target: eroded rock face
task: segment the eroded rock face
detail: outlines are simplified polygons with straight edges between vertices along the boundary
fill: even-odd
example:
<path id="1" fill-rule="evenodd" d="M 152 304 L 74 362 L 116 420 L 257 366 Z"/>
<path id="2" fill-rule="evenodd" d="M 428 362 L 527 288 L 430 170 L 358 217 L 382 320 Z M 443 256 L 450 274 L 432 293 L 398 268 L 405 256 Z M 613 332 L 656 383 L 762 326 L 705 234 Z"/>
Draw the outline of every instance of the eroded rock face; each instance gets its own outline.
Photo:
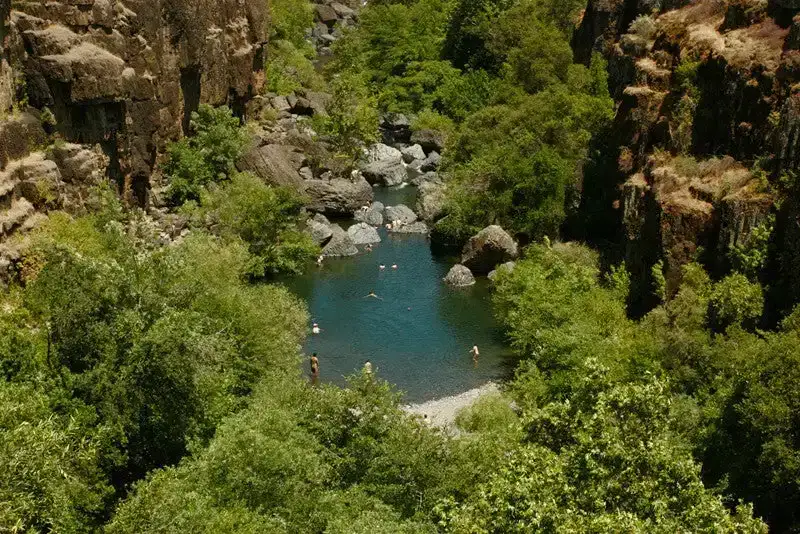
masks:
<path id="1" fill-rule="evenodd" d="M 480 274 L 487 274 L 499 264 L 514 260 L 518 257 L 518 247 L 512 237 L 499 226 L 493 225 L 482 230 L 470 239 L 462 251 L 462 264 L 466 266 L 473 272 Z"/>
<path id="2" fill-rule="evenodd" d="M 470 269 L 463 265 L 459 264 L 453 266 L 443 280 L 449 285 L 455 287 L 465 287 L 473 285 L 477 282 L 476 281 Z"/>
<path id="3" fill-rule="evenodd" d="M 110 174 L 120 184 L 147 181 L 158 155 L 169 141 L 179 138 L 188 127 L 189 116 L 202 102 L 214 105 L 228 104 L 237 112 L 243 112 L 245 103 L 264 84 L 260 68 L 267 31 L 267 4 L 260 0 L 100 0 L 57 0 L 48 2 L 16 2 L 10 18 L 11 43 L 17 43 L 9 56 L 24 71 L 28 96 L 33 107 L 51 109 L 57 120 L 57 131 L 69 141 L 101 145 L 110 160 Z"/>
<path id="4" fill-rule="evenodd" d="M 416 211 L 419 217 L 425 221 L 434 222 L 440 218 L 444 211 L 446 187 L 442 184 L 437 182 L 424 182 L 419 187 Z"/>
<path id="5" fill-rule="evenodd" d="M 247 171 L 251 172 L 266 182 L 273 185 L 289 187 L 302 192 L 304 180 L 298 171 L 304 167 L 306 158 L 302 152 L 293 146 L 278 144 L 262 144 L 255 141 L 245 152 L 236 164 L 237 168 L 241 171 Z"/>

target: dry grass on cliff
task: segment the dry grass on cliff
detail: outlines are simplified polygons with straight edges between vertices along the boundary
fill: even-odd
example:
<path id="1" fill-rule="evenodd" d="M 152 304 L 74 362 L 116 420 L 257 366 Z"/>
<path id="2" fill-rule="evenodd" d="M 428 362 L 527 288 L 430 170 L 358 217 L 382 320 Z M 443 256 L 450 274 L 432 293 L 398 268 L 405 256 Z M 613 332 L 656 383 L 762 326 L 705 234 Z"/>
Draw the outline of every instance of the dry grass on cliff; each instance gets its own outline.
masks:
<path id="1" fill-rule="evenodd" d="M 671 40 L 679 44 L 683 55 L 707 56 L 714 55 L 722 57 L 732 66 L 739 68 L 750 68 L 759 64 L 772 72 L 778 68 L 783 50 L 784 42 L 789 30 L 781 28 L 770 18 L 749 26 L 725 32 L 721 32 L 729 2 L 725 0 L 700 0 L 690 5 L 665 13 L 657 21 L 659 30 Z"/>

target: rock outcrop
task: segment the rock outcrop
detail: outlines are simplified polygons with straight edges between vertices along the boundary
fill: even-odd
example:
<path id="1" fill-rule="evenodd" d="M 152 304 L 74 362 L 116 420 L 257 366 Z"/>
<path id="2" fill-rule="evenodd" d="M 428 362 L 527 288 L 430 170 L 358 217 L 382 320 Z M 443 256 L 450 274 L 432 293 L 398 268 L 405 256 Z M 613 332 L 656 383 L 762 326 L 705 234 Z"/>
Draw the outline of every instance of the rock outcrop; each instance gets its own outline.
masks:
<path id="1" fill-rule="evenodd" d="M 394 206 L 389 206 L 385 208 L 385 219 L 390 223 L 398 222 L 402 225 L 408 225 L 417 221 L 417 215 L 409 208 L 402 204 Z"/>
<path id="2" fill-rule="evenodd" d="M 473 285 L 477 282 L 476 281 L 470 269 L 463 265 L 459 264 L 453 266 L 444 278 L 445 283 L 454 287 L 465 287 Z"/>
<path id="3" fill-rule="evenodd" d="M 370 205 L 373 199 L 373 190 L 367 181 L 362 178 L 353 180 L 341 179 L 324 180 L 320 179 L 308 180 L 304 182 L 305 193 L 308 198 L 308 205 L 311 210 L 331 215 L 351 215 L 361 207 Z"/>
<path id="4" fill-rule="evenodd" d="M 323 246 L 328 243 L 333 235 L 333 232 L 329 224 L 314 219 L 310 219 L 307 224 L 307 229 L 313 240 L 318 246 Z"/>
<path id="5" fill-rule="evenodd" d="M 352 256 L 358 254 L 358 250 L 350 235 L 341 228 L 337 223 L 329 227 L 332 231 L 332 236 L 327 244 L 322 250 L 322 255 L 328 257 L 343 257 Z"/>
<path id="6" fill-rule="evenodd" d="M 355 245 L 364 245 L 368 244 L 379 243 L 381 239 L 376 229 L 372 226 L 366 223 L 362 222 L 349 227 L 347 233 L 350 237 Z"/>
<path id="7" fill-rule="evenodd" d="M 110 161 L 109 174 L 120 185 L 129 188 L 138 202 L 146 203 L 150 175 L 158 156 L 169 141 L 177 139 L 189 128 L 189 116 L 202 102 L 214 105 L 227 104 L 242 115 L 248 99 L 260 91 L 264 76 L 260 71 L 267 34 L 267 4 L 260 0 L 124 0 L 54 0 L 47 2 L 21 1 L 14 4 L 5 41 L 10 43 L 0 60 L 0 80 L 4 80 L 8 63 L 24 78 L 28 100 L 36 109 L 50 109 L 55 119 L 54 129 L 67 141 L 100 145 Z M 5 96 L 0 96 L 0 104 L 7 108 Z M 0 94 L 6 93 L 0 81 Z"/>
<path id="8" fill-rule="evenodd" d="M 518 247 L 512 237 L 499 226 L 493 225 L 482 230 L 468 241 L 463 250 L 461 263 L 477 274 L 488 274 L 499 264 L 514 260 L 518 257 Z"/>
<path id="9" fill-rule="evenodd" d="M 419 186 L 417 203 L 416 204 L 416 212 L 423 221 L 434 222 L 440 218 L 444 212 L 446 187 L 442 183 L 436 182 L 424 182 Z"/>

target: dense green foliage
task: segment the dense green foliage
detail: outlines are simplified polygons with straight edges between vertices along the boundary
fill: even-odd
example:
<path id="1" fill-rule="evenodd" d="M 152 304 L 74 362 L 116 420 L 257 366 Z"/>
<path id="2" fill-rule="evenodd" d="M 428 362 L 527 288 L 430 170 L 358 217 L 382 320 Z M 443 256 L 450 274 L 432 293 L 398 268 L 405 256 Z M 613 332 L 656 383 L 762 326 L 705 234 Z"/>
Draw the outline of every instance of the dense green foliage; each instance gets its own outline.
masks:
<path id="1" fill-rule="evenodd" d="M 24 290 L 15 290 L 4 298 L 0 339 L 0 425 L 0 465 L 4 466 L 0 484 L 0 525 L 5 529 L 70 532 L 93 530 L 107 512 L 113 495 L 154 468 L 175 463 L 193 447 L 203 447 L 224 417 L 244 407 L 252 388 L 265 377 L 288 373 L 296 368 L 296 343 L 304 329 L 305 311 L 285 291 L 274 287 L 245 285 L 243 277 L 251 261 L 245 248 L 199 234 L 167 249 L 152 246 L 155 239 L 135 216 L 121 218 L 118 209 L 75 221 L 57 215 L 35 238 Z"/>
<path id="2" fill-rule="evenodd" d="M 169 198 L 174 205 L 179 205 L 189 200 L 199 200 L 203 187 L 227 179 L 235 170 L 235 162 L 242 153 L 246 142 L 245 132 L 241 129 L 239 120 L 225 107 L 216 108 L 206 105 L 201 105 L 198 111 L 192 113 L 191 124 L 193 135 L 172 144 L 168 151 L 168 160 L 164 167 L 164 172 L 169 181 Z"/>
<path id="3" fill-rule="evenodd" d="M 353 73 L 369 80 L 382 111 L 445 117 L 450 143 L 445 153 L 449 180 L 446 215 L 434 232 L 440 241 L 458 244 L 488 224 L 500 224 L 510 231 L 531 238 L 557 234 L 575 198 L 576 181 L 591 138 L 611 116 L 612 102 L 608 95 L 604 61 L 597 55 L 589 68 L 573 64 L 569 41 L 573 19 L 580 2 L 556 3 L 537 0 L 488 0 L 484 1 L 420 0 L 408 2 L 380 2 L 364 9 L 359 27 L 337 45 L 332 71 Z"/>

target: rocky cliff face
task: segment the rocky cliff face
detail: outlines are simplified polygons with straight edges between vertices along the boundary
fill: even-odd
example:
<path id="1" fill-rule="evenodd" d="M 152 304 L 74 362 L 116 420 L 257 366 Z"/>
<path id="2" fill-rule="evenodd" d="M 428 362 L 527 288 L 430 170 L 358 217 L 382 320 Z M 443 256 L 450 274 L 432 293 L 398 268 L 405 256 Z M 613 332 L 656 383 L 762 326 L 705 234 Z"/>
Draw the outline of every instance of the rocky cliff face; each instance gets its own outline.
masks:
<path id="1" fill-rule="evenodd" d="M 626 262 L 641 290 L 648 293 L 650 266 L 663 259 L 669 288 L 674 289 L 680 278 L 680 265 L 698 258 L 722 273 L 729 248 L 746 242 L 753 228 L 763 223 L 773 206 L 776 190 L 755 170 L 764 169 L 774 186 L 781 175 L 798 170 L 798 113 L 800 109 L 800 18 L 793 20 L 799 8 L 790 1 L 742 0 L 591 0 L 573 42 L 576 60 L 588 63 L 594 50 L 603 54 L 609 63 L 611 93 L 618 102 L 617 115 L 603 146 L 610 160 L 601 170 L 610 190 L 617 191 L 589 209 L 606 212 L 609 220 L 620 219 Z"/>
<path id="2" fill-rule="evenodd" d="M 25 86 L 17 91 L 17 97 L 25 96 L 31 106 L 40 110 L 47 108 L 55 117 L 55 129 L 65 140 L 87 144 L 99 144 L 110 160 L 109 174 L 121 185 L 126 185 L 138 202 L 146 202 L 149 176 L 159 153 L 168 141 L 178 138 L 187 127 L 190 113 L 201 103 L 227 104 L 242 114 L 246 102 L 262 85 L 261 69 L 263 49 L 267 34 L 267 3 L 262 0 L 223 0 L 219 2 L 199 0 L 63 0 L 46 2 L 15 0 L 9 19 L 6 54 Z"/>

